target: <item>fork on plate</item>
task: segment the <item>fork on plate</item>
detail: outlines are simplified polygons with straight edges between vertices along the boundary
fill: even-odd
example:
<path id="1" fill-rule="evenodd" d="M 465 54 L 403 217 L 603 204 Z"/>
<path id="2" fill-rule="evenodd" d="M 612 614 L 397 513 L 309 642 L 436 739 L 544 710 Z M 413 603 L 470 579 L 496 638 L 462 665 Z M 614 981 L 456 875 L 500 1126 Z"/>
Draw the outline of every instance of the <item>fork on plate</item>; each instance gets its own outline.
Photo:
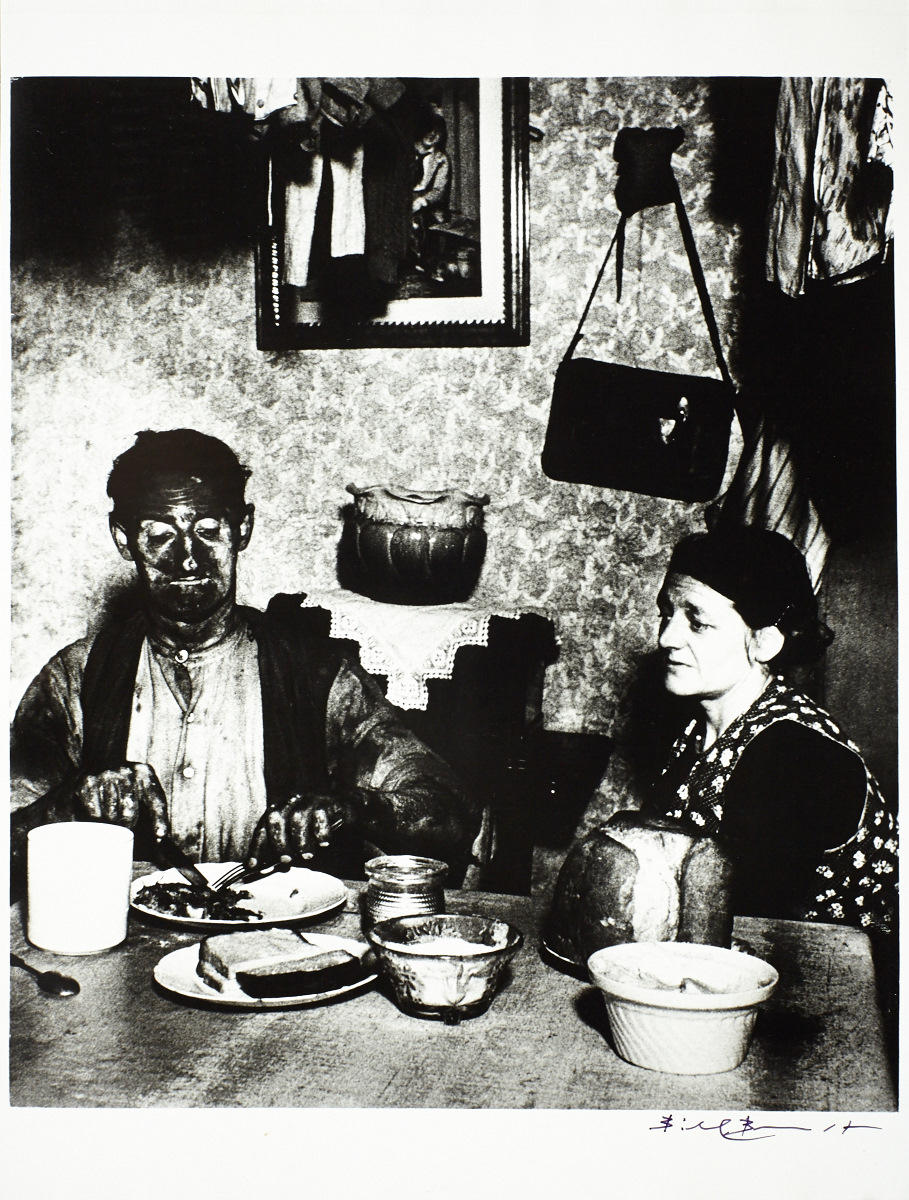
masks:
<path id="1" fill-rule="evenodd" d="M 266 876 L 278 871 L 288 871 L 291 865 L 291 861 L 289 857 L 284 859 L 263 868 L 242 863 L 235 864 L 210 884 L 211 891 L 220 891 L 234 884 Z"/>
<path id="2" fill-rule="evenodd" d="M 290 855 L 282 855 L 276 864 L 261 868 L 240 863 L 232 867 L 209 885 L 211 890 L 219 891 L 236 883 L 241 882 L 271 874 L 277 871 L 287 871 L 293 863 Z M 339 819 L 332 823 L 329 828 L 329 834 L 335 832 L 343 822 Z M 303 855 L 304 860 L 313 857 L 312 853 Z M 319 845 L 324 846 L 328 845 L 327 841 L 320 841 Z"/>

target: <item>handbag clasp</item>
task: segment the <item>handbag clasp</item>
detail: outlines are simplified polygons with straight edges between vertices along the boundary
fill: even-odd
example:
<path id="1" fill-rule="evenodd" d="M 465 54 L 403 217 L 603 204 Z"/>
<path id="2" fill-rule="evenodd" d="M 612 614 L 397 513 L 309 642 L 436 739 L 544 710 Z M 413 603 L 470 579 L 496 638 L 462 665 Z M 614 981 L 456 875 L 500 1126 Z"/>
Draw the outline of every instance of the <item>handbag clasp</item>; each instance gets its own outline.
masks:
<path id="1" fill-rule="evenodd" d="M 689 404 L 686 396 L 681 396 L 678 402 L 677 414 L 675 418 L 659 418 L 660 432 L 660 438 L 664 445 L 668 445 L 672 443 L 680 432 L 679 427 L 687 421 L 689 413 Z"/>

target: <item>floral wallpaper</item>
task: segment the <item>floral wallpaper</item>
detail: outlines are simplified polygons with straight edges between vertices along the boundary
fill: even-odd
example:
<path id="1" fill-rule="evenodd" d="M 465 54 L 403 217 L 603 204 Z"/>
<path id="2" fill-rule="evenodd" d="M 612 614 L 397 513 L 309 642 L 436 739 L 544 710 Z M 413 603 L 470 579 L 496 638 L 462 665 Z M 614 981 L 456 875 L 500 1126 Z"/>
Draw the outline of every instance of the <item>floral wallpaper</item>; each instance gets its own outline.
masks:
<path id="1" fill-rule="evenodd" d="M 345 350 L 262 353 L 255 346 L 252 254 L 234 249 L 203 263 L 164 258 L 126 225 L 92 272 L 61 262 L 25 261 L 13 273 L 12 544 L 12 701 L 53 650 L 95 624 L 101 600 L 129 577 L 107 534 L 105 483 L 110 463 L 140 429 L 192 425 L 227 440 L 251 468 L 250 497 L 256 505 L 256 532 L 239 566 L 241 599 L 262 606 L 274 591 L 333 587 L 345 485 L 395 481 L 416 487 L 458 486 L 491 494 L 486 518 L 490 545 L 476 598 L 547 612 L 556 624 L 561 656 L 548 671 L 543 710 L 548 729 L 621 734 L 625 691 L 636 663 L 653 642 L 654 598 L 671 543 L 702 520 L 699 506 L 549 481 L 539 464 L 555 369 L 569 341 L 615 225 L 613 141 L 621 126 L 681 125 L 686 139 L 674 159 L 724 339 L 731 340 L 735 323 L 737 229 L 710 216 L 712 130 L 705 80 L 677 78 L 532 80 L 530 121 L 543 135 L 530 149 L 531 345 L 522 348 Z M 673 212 L 664 207 L 629 222 L 623 302 L 617 307 L 608 279 L 588 322 L 585 347 L 626 363 L 711 374 L 717 373 Z"/>

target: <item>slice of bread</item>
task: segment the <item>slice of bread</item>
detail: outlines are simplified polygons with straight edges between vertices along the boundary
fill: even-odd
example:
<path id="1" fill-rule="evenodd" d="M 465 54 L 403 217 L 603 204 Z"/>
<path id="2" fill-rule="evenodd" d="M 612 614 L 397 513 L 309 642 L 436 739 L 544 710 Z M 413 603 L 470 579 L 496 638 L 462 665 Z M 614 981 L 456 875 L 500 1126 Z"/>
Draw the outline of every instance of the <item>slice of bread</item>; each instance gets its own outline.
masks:
<path id="1" fill-rule="evenodd" d="M 364 977 L 367 973 L 359 956 L 345 949 L 308 944 L 288 928 L 237 932 L 208 937 L 200 945 L 197 972 L 206 983 L 221 992 L 238 987 L 253 997 L 293 996 L 329 991 Z"/>

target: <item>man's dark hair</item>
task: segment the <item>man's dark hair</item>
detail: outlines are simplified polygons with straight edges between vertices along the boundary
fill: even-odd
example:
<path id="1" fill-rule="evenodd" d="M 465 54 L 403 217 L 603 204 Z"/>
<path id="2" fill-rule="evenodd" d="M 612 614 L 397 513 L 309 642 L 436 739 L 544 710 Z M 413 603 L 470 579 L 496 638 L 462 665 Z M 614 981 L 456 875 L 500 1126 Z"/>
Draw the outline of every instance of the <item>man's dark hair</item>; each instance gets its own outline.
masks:
<path id="1" fill-rule="evenodd" d="M 220 440 L 192 429 L 175 429 L 166 431 L 145 430 L 137 433 L 135 443 L 115 459 L 107 484 L 107 492 L 113 503 L 113 516 L 121 520 L 135 517 L 149 490 L 164 476 L 183 476 L 204 483 L 223 498 L 226 515 L 238 521 L 245 511 L 245 484 L 251 473 L 249 469 L 241 464 L 232 450 Z"/>

